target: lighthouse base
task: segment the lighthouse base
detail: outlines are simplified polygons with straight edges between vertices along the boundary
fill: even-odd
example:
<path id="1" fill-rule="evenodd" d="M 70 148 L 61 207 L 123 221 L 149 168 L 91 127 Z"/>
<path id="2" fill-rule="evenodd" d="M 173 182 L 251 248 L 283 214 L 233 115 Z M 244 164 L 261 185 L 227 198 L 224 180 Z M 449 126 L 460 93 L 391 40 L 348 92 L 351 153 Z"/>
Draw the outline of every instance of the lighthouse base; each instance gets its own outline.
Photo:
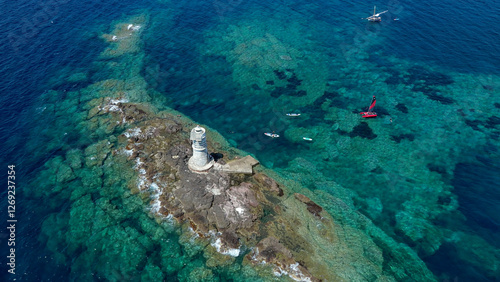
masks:
<path id="1" fill-rule="evenodd" d="M 210 158 L 209 162 L 203 166 L 200 166 L 194 163 L 193 157 L 191 157 L 188 162 L 188 168 L 193 172 L 198 173 L 202 173 L 206 172 L 211 169 L 214 165 L 215 161 L 214 162 L 213 158 Z"/>

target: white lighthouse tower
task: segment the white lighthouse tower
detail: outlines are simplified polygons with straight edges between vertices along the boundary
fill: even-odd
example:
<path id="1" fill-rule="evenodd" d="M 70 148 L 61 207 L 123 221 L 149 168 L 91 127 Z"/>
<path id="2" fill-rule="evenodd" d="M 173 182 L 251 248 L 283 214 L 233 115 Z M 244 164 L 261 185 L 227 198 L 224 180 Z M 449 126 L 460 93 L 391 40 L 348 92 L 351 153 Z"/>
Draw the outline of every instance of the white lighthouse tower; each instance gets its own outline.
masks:
<path id="1" fill-rule="evenodd" d="M 190 137 L 191 142 L 192 140 L 193 155 L 188 162 L 188 166 L 192 171 L 199 172 L 205 171 L 209 169 L 213 166 L 214 162 L 213 158 L 208 154 L 206 139 L 205 129 L 198 125 L 191 130 Z"/>

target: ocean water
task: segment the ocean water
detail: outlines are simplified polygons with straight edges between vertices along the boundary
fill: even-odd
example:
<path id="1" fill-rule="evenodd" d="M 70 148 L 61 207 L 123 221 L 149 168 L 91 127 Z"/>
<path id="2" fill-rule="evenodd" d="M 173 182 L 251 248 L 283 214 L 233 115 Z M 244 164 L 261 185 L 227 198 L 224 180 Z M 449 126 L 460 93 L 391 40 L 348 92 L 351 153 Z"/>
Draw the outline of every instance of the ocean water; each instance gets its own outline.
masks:
<path id="1" fill-rule="evenodd" d="M 106 91 L 91 85 L 106 78 L 137 80 L 137 88 L 148 92 L 152 103 L 159 108 L 172 108 L 220 132 L 233 146 L 252 154 L 265 166 L 313 191 L 326 191 L 365 215 L 397 241 L 412 247 L 439 280 L 470 281 L 494 281 L 500 279 L 500 189 L 497 184 L 500 179 L 500 69 L 499 24 L 495 17 L 500 13 L 498 1 L 393 1 L 370 3 L 359 1 L 340 2 L 277 1 L 269 4 L 258 1 L 111 1 L 104 3 L 89 1 L 50 0 L 46 1 L 1 2 L 5 17 L 1 17 L 0 97 L 3 113 L 0 128 L 3 137 L 1 146 L 2 178 L 7 179 L 6 165 L 16 164 L 17 190 L 16 276 L 8 274 L 5 258 L 8 232 L 2 227 L 2 278 L 29 281 L 83 279 L 106 280 L 187 280 L 254 281 L 260 279 L 256 273 L 237 262 L 222 268 L 207 268 L 210 258 L 200 252 L 183 231 L 168 223 L 159 224 L 149 217 L 142 202 L 116 196 L 127 193 L 126 181 L 134 176 L 125 172 L 120 180 L 105 180 L 93 186 L 80 179 L 54 187 L 54 174 L 61 178 L 62 159 L 83 159 L 99 149 L 89 145 L 106 136 L 106 132 L 84 128 L 85 104 L 95 92 Z M 123 64 L 110 68 L 101 54 L 107 45 L 100 35 L 112 32 L 113 25 L 140 14 L 145 19 L 139 51 L 125 57 Z M 123 212 L 107 220 L 108 236 L 85 238 L 86 229 L 99 214 L 97 207 L 106 211 L 110 205 Z M 377 119 L 362 120 L 357 113 L 368 107 L 372 94 L 377 96 Z M 361 19 L 370 15 L 375 4 L 378 11 L 388 10 L 381 23 L 373 24 Z M 97 179 L 101 174 L 77 163 L 72 169 L 82 169 L 82 178 Z M 1 216 L 7 220 L 7 192 L 2 191 Z M 109 171 L 127 171 L 119 164 L 109 164 Z M 263 132 L 277 132 L 281 138 L 268 139 Z M 109 240 L 123 239 L 123 246 L 114 246 Z M 328 203 L 321 199 L 313 199 L 328 210 Z M 96 207 L 93 216 L 84 213 L 91 206 Z M 291 112 L 302 113 L 298 118 L 285 116 Z M 75 200 L 74 191 L 85 191 Z"/>

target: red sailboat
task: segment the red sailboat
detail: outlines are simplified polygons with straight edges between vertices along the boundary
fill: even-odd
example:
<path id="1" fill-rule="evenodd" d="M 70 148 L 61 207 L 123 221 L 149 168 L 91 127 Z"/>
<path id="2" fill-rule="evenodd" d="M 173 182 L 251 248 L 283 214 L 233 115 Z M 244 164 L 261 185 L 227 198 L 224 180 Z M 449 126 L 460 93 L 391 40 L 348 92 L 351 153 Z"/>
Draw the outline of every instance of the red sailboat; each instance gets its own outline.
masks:
<path id="1" fill-rule="evenodd" d="M 371 103 L 367 111 L 366 112 L 362 112 L 360 113 L 363 118 L 369 118 L 376 117 L 377 115 L 377 113 L 372 111 L 376 103 L 376 99 L 374 95 Z"/>

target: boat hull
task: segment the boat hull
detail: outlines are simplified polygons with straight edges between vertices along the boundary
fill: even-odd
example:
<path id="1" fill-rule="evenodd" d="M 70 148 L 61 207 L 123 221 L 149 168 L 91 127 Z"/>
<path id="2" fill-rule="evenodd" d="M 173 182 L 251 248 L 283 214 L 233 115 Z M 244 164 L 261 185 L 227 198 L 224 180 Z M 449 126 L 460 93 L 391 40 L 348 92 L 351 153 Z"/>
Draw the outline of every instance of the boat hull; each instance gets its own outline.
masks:
<path id="1" fill-rule="evenodd" d="M 280 136 L 278 134 L 270 133 L 264 133 L 264 135 L 265 135 L 272 138 L 277 138 Z"/>
<path id="2" fill-rule="evenodd" d="M 360 113 L 363 118 L 372 118 L 377 117 L 377 114 L 374 112 L 362 112 Z"/>

